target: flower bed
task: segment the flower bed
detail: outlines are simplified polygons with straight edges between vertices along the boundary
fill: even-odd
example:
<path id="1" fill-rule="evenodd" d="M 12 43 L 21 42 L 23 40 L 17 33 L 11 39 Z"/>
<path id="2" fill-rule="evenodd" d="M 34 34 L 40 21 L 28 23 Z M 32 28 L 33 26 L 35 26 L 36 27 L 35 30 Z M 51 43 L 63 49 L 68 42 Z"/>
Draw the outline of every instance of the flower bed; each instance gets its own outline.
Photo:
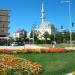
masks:
<path id="1" fill-rule="evenodd" d="M 22 48 L 18 49 L 13 49 L 15 48 L 9 49 L 11 48 L 7 49 L 0 49 L 0 53 L 15 53 L 13 52 L 18 53 L 43 53 L 44 51 L 44 53 L 57 52 L 64 52 L 68 50 L 64 48 L 55 48 L 43 47 L 38 46 L 34 45 L 26 45 L 25 48 L 21 49 Z M 19 48 L 19 47 L 18 46 L 18 48 Z"/>
<path id="2" fill-rule="evenodd" d="M 0 49 L 0 52 L 3 53 L 13 53 L 14 50 L 8 49 Z"/>
<path id="3" fill-rule="evenodd" d="M 36 63 L 28 61 L 28 60 L 17 57 L 12 55 L 6 55 L 8 54 L 4 55 L 0 55 L 0 75 L 40 75 L 42 72 L 42 66 Z"/>
<path id="4" fill-rule="evenodd" d="M 54 52 L 52 53 L 62 52 L 66 52 L 67 50 L 63 48 L 37 48 L 33 49 L 18 49 L 14 50 L 8 49 L 2 49 L 1 48 L 0 53 L 49 53 Z"/>
<path id="5" fill-rule="evenodd" d="M 18 53 L 22 52 L 23 53 L 49 53 L 54 52 L 52 53 L 62 52 L 66 52 L 66 49 L 62 48 L 43 48 L 39 49 L 29 49 L 17 50 L 15 51 Z"/>
<path id="6" fill-rule="evenodd" d="M 62 48 L 52 48 L 48 51 L 51 52 L 57 52 L 55 53 L 60 52 L 66 52 L 66 49 Z"/>

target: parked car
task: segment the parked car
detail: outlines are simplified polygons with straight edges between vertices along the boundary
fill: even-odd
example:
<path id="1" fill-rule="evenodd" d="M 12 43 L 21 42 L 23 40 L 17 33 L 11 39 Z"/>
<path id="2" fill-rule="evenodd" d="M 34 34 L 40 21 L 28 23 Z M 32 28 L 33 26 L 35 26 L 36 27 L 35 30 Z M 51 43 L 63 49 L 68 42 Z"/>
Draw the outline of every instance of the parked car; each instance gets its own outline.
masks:
<path id="1" fill-rule="evenodd" d="M 10 45 L 13 46 L 17 46 L 19 45 L 15 42 L 14 42 Z"/>

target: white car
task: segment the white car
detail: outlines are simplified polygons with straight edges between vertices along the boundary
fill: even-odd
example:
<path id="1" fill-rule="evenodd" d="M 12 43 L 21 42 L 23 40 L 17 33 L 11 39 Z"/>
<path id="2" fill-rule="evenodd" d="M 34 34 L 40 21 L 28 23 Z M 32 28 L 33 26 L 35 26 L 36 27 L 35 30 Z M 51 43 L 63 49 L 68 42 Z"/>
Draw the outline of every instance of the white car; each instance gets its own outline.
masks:
<path id="1" fill-rule="evenodd" d="M 14 42 L 10 45 L 13 46 L 17 46 L 19 45 L 15 42 Z"/>

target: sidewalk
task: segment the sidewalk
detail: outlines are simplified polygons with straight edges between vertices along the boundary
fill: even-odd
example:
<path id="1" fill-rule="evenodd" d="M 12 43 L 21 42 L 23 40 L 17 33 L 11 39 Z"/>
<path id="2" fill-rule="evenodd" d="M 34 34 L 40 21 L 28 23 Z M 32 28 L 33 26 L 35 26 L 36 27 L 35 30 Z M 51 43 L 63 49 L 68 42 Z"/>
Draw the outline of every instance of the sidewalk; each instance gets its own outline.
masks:
<path id="1" fill-rule="evenodd" d="M 30 45 L 28 44 L 24 46 L 0 46 L 0 49 L 37 49 L 38 47 L 38 49 L 42 48 L 46 48 L 48 47 L 44 47 L 35 45 Z"/>

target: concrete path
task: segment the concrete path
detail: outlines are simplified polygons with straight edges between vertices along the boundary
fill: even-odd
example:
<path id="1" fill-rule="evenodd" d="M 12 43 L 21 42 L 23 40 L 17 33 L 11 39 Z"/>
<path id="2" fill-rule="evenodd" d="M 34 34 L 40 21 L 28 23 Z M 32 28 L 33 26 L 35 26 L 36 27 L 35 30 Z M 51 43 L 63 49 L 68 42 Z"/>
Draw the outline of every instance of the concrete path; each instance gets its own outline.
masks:
<path id="1" fill-rule="evenodd" d="M 49 48 L 47 47 L 43 47 L 35 45 L 30 45 L 28 44 L 24 46 L 0 46 L 0 49 L 36 49 L 39 48 L 37 49 L 44 48 Z"/>

